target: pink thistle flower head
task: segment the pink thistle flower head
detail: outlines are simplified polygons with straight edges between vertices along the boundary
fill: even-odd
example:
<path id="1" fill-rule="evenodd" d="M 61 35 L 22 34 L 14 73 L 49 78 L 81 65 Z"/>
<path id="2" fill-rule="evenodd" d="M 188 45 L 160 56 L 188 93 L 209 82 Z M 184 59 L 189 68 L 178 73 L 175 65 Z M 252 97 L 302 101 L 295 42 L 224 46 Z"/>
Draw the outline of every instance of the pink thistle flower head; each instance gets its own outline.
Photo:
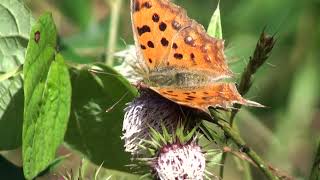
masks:
<path id="1" fill-rule="evenodd" d="M 202 180 L 205 175 L 205 171 L 206 161 L 205 156 L 201 150 L 201 148 L 194 140 L 189 143 L 183 144 L 179 143 L 175 143 L 166 145 L 161 148 L 156 159 L 155 160 L 153 166 L 157 176 L 162 180 L 183 180 L 187 179 L 198 180 Z"/>
<path id="2" fill-rule="evenodd" d="M 163 98 L 151 91 L 143 90 L 138 98 L 136 98 L 133 102 L 129 103 L 125 110 L 125 114 L 123 124 L 123 134 L 122 138 L 125 142 L 125 151 L 134 154 L 139 154 L 143 153 L 142 145 L 145 140 L 150 140 L 150 127 L 157 131 L 161 132 L 163 125 L 170 133 L 174 132 L 179 120 L 181 116 L 181 110 L 178 105 L 168 100 Z"/>

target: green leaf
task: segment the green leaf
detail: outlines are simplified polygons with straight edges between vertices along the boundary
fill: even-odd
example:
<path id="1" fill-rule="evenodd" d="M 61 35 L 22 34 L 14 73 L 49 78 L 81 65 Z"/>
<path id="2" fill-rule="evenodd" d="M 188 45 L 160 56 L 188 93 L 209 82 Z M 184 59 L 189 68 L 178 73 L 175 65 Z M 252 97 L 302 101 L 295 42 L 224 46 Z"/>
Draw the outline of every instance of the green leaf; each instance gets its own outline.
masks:
<path id="1" fill-rule="evenodd" d="M 25 50 L 27 46 L 31 26 L 34 22 L 31 14 L 21 1 L 17 0 L 0 0 L 0 23 L 1 21 L 0 30 L 0 74 L 6 73 L 11 75 L 0 81 L 0 137 L 6 137 L 4 138 L 0 138 L 0 150 L 8 150 L 16 148 L 21 145 L 21 139 L 23 112 L 23 102 L 22 79 L 22 75 L 14 73 L 12 74 L 8 73 L 16 69 L 24 62 Z"/>
<path id="2" fill-rule="evenodd" d="M 99 166 L 102 162 L 104 167 L 111 169 L 129 172 L 129 168 L 124 166 L 131 164 L 129 154 L 124 152 L 124 143 L 120 138 L 122 135 L 122 127 L 125 104 L 133 99 L 137 92 L 123 77 L 111 68 L 104 65 L 95 65 L 95 67 L 106 73 L 104 74 L 101 73 L 95 74 L 88 71 L 91 67 L 86 66 L 80 70 L 72 70 L 72 85 L 73 89 L 72 110 L 67 132 L 65 138 L 68 145 L 84 154 L 89 159 Z M 110 111 L 106 112 L 107 108 Z"/>
<path id="3" fill-rule="evenodd" d="M 25 98 L 24 105 L 24 114 L 22 148 L 23 154 L 24 172 L 26 179 L 32 179 L 39 173 L 48 167 L 49 164 L 54 160 L 56 151 L 63 139 L 66 129 L 70 111 L 71 89 L 71 85 L 68 71 L 64 63 L 63 57 L 59 54 L 55 54 L 56 38 L 56 29 L 51 14 L 45 13 L 38 21 L 32 29 L 28 46 L 27 51 L 26 59 L 24 67 L 24 92 Z"/>
<path id="4" fill-rule="evenodd" d="M 207 33 L 211 36 L 219 39 L 222 39 L 223 35 L 222 37 L 222 32 L 221 19 L 220 15 L 219 2 L 217 6 L 217 7 L 212 16 L 208 27 L 207 29 Z"/>

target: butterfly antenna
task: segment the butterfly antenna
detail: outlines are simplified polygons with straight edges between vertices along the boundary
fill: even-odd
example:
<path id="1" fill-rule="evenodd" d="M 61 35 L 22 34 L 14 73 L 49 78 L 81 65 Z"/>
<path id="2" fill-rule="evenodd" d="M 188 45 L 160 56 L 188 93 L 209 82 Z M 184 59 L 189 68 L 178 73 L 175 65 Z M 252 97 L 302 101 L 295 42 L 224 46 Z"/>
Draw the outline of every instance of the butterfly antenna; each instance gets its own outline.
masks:
<path id="1" fill-rule="evenodd" d="M 112 111 L 115 107 L 117 105 L 128 95 L 129 91 L 127 91 L 127 92 L 123 94 L 121 98 L 106 110 L 106 112 L 108 112 Z"/>
<path id="2" fill-rule="evenodd" d="M 125 40 L 125 39 L 120 37 L 121 42 L 125 45 L 125 48 L 129 47 L 128 46 Z"/>
<path id="3" fill-rule="evenodd" d="M 89 72 L 98 74 L 102 74 L 109 75 L 117 77 L 121 77 L 123 76 L 119 74 L 115 74 L 106 72 L 100 70 L 92 69 L 88 69 Z"/>

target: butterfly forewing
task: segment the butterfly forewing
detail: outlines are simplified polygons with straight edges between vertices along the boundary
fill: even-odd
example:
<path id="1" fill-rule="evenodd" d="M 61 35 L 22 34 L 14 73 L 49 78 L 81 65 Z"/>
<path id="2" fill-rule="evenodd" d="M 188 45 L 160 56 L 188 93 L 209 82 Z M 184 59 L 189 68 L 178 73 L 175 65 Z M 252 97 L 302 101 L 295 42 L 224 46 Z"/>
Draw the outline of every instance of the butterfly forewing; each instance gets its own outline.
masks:
<path id="1" fill-rule="evenodd" d="M 172 45 L 172 40 L 179 30 L 185 27 L 190 26 L 191 21 L 186 15 L 185 11 L 179 7 L 168 1 L 158 0 L 131 0 L 132 7 L 131 14 L 133 30 L 137 48 L 138 48 L 138 55 L 143 57 L 137 57 L 143 60 L 149 70 L 151 70 L 155 68 L 164 61 L 168 55 L 169 50 Z"/>
<path id="2" fill-rule="evenodd" d="M 192 71 L 205 73 L 212 77 L 230 77 L 232 74 L 227 65 L 225 61 L 224 52 L 223 53 L 224 45 L 223 40 L 213 38 L 207 35 L 202 26 L 197 23 L 193 21 L 192 25 L 183 29 L 174 37 L 173 42 L 176 47 L 171 49 L 167 59 L 165 65 L 169 67 L 174 67 L 177 69 L 184 69 L 188 68 L 189 71 Z"/>

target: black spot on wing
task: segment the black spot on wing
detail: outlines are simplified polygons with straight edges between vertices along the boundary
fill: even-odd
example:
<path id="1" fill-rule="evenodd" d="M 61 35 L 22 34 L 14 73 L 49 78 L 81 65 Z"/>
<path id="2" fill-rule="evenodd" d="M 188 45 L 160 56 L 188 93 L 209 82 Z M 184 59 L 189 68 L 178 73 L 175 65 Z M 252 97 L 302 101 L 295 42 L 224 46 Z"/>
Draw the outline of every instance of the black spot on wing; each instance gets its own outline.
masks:
<path id="1" fill-rule="evenodd" d="M 142 45 L 140 45 L 141 49 L 145 50 L 146 48 L 146 46 Z"/>
<path id="2" fill-rule="evenodd" d="M 142 7 L 149 9 L 153 6 L 152 5 L 151 2 L 144 2 L 142 5 Z"/>
<path id="3" fill-rule="evenodd" d="M 162 46 L 168 46 L 169 42 L 166 38 L 162 38 L 161 41 Z"/>
<path id="4" fill-rule="evenodd" d="M 179 53 L 174 53 L 174 58 L 178 59 L 182 59 L 183 57 L 183 55 Z"/>
<path id="5" fill-rule="evenodd" d="M 159 22 L 160 18 L 158 14 L 156 13 L 154 13 L 152 17 L 152 20 L 155 22 Z"/>
<path id="6" fill-rule="evenodd" d="M 147 43 L 148 47 L 153 48 L 154 48 L 154 45 L 152 41 L 148 41 Z"/>
<path id="7" fill-rule="evenodd" d="M 191 60 L 194 61 L 195 57 L 194 53 L 191 53 L 190 56 Z"/>
<path id="8" fill-rule="evenodd" d="M 140 10 L 140 2 L 137 0 L 133 0 L 132 7 L 132 9 L 136 12 Z"/>
<path id="9" fill-rule="evenodd" d="M 147 32 L 151 32 L 151 30 L 149 26 L 145 25 L 140 28 L 138 26 L 137 29 L 139 36 L 140 36 L 145 33 Z"/>
<path id="10" fill-rule="evenodd" d="M 167 25 L 163 22 L 161 22 L 159 26 L 159 28 L 161 31 L 165 31 L 167 27 Z"/>
<path id="11" fill-rule="evenodd" d="M 173 49 L 177 49 L 178 47 L 176 43 L 173 43 L 172 46 Z"/>

